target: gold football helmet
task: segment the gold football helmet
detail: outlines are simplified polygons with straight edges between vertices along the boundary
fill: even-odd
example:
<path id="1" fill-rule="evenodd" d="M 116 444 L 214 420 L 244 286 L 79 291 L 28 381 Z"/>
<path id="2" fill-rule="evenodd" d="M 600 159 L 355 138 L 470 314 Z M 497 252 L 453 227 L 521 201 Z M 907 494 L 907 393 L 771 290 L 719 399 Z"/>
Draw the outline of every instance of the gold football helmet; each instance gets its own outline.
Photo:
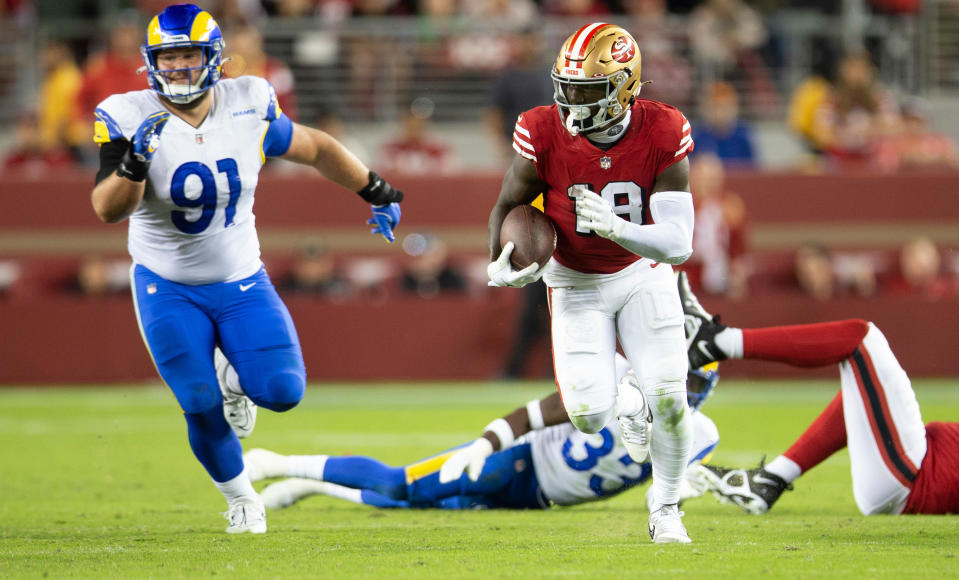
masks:
<path id="1" fill-rule="evenodd" d="M 559 53 L 551 74 L 554 86 L 554 97 L 563 124 L 572 135 L 592 133 L 603 130 L 621 120 L 640 91 L 641 85 L 641 53 L 633 37 L 624 28 L 606 23 L 597 22 L 582 27 L 567 39 Z"/>

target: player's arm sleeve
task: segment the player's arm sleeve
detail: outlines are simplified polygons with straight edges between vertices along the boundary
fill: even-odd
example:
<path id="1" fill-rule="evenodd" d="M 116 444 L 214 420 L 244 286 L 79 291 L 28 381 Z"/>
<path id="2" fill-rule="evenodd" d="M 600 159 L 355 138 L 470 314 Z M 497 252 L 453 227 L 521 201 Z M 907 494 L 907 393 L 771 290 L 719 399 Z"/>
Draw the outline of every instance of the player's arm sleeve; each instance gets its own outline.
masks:
<path id="1" fill-rule="evenodd" d="M 685 262 L 692 253 L 692 245 L 694 214 L 692 197 L 689 192 L 677 191 L 659 192 L 651 198 L 650 205 L 651 214 L 655 223 L 643 225 L 632 223 L 618 218 L 610 239 L 632 252 L 658 262 L 676 265 Z"/>
<path id="2" fill-rule="evenodd" d="M 288 151 L 292 141 L 293 131 L 293 122 L 282 110 L 279 104 L 274 87 L 267 80 L 254 77 L 247 77 L 251 83 L 251 89 L 260 105 L 260 111 L 264 120 L 268 122 L 268 126 L 263 136 L 261 144 L 261 158 L 263 161 L 267 157 L 280 157 Z"/>
<path id="3" fill-rule="evenodd" d="M 532 431 L 570 421 L 558 392 L 541 399 L 532 400 L 522 407 L 517 408 L 509 414 L 490 423 L 486 428 L 482 436 L 491 442 L 494 451 L 509 447 L 515 439 Z"/>

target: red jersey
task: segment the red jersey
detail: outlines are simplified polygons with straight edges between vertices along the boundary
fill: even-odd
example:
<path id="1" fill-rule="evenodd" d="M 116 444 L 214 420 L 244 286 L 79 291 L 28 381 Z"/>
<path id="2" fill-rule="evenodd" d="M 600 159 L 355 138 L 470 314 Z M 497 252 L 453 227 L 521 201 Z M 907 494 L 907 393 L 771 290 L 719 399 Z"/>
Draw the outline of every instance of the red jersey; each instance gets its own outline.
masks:
<path id="1" fill-rule="evenodd" d="M 584 185 L 612 203 L 615 213 L 623 218 L 636 223 L 651 223 L 648 209 L 650 192 L 658 175 L 667 168 L 686 157 L 693 149 L 689 121 L 674 107 L 655 101 L 637 99 L 631 108 L 631 120 L 624 135 L 608 150 L 601 149 L 582 136 L 572 136 L 562 124 L 556 105 L 533 108 L 519 116 L 514 132 L 513 147 L 518 153 L 535 164 L 539 177 L 548 186 L 544 196 L 544 210 L 555 226 L 557 237 L 556 260 L 568 268 L 585 273 L 613 273 L 637 261 L 640 257 L 612 241 L 576 226 L 574 185 Z"/>
<path id="2" fill-rule="evenodd" d="M 927 450 L 908 497 L 903 513 L 910 514 L 959 514 L 959 423 L 930 422 L 926 427 Z"/>

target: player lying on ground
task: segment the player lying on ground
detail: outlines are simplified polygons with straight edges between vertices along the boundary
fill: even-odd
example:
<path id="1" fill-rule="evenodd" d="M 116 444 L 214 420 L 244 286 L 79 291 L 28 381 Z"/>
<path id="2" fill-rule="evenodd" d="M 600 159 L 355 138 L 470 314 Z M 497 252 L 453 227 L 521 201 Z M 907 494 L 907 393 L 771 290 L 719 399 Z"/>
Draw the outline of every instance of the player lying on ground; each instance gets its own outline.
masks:
<path id="1" fill-rule="evenodd" d="M 322 494 L 380 507 L 464 509 L 477 508 L 544 509 L 554 505 L 572 505 L 611 497 L 651 478 L 650 462 L 634 463 L 621 440 L 619 425 L 614 420 L 596 434 L 581 433 L 572 426 L 557 392 L 542 399 L 535 400 L 486 426 L 482 438 L 407 466 L 392 467 L 370 457 L 313 455 L 309 456 L 286 456 L 262 449 L 254 449 L 244 455 L 249 475 L 254 480 L 277 477 L 291 477 L 266 487 L 260 495 L 268 508 L 283 508 L 311 495 Z M 697 411 L 691 414 L 694 431 L 691 461 L 697 462 L 708 456 L 718 444 L 718 432 L 709 418 Z M 708 370 L 691 371 L 688 380 L 689 408 L 697 410 L 719 379 L 715 364 Z M 617 355 L 617 375 L 620 392 L 641 392 L 625 358 Z M 639 409 L 619 409 L 625 417 L 648 417 L 645 400 L 639 400 Z M 683 483 L 683 499 L 701 495 L 704 490 L 691 487 L 694 481 Z M 633 401 L 625 396 L 620 400 Z"/>
<path id="2" fill-rule="evenodd" d="M 680 289 L 691 338 L 689 354 L 691 363 L 700 365 L 731 358 L 777 361 L 804 368 L 839 364 L 841 391 L 787 451 L 768 464 L 750 470 L 712 466 L 697 466 L 711 491 L 722 501 L 734 503 L 753 514 L 766 513 L 796 479 L 844 447 L 849 447 L 854 497 L 862 514 L 930 514 L 959 513 L 959 423 L 932 422 L 924 426 L 910 379 L 899 364 L 882 332 L 873 324 L 862 320 L 847 320 L 814 324 L 747 329 L 725 326 L 703 310 L 687 286 Z"/>

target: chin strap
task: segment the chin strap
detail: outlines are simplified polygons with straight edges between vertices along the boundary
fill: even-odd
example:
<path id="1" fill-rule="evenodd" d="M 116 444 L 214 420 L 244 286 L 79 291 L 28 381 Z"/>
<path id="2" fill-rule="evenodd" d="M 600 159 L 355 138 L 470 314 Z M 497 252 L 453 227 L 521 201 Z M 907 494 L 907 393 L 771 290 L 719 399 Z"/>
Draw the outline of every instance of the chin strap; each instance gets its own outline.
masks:
<path id="1" fill-rule="evenodd" d="M 622 120 L 602 131 L 586 135 L 590 141 L 607 144 L 616 142 L 624 135 L 631 119 L 631 110 L 628 109 Z"/>

